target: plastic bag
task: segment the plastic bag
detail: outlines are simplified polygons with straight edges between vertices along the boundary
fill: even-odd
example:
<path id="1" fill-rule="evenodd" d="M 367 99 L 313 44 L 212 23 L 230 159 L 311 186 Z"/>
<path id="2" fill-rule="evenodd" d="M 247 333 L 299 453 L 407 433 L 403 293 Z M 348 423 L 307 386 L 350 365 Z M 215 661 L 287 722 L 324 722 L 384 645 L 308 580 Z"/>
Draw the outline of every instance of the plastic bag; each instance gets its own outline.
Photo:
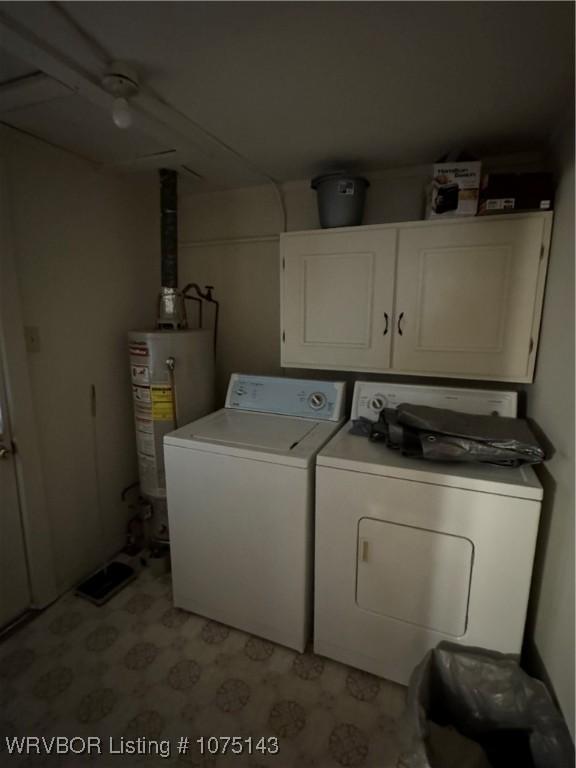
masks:
<path id="1" fill-rule="evenodd" d="M 572 768 L 574 764 L 574 747 L 566 725 L 543 683 L 525 674 L 514 658 L 501 653 L 443 642 L 425 656 L 412 674 L 401 732 L 403 748 L 398 768 L 435 768 L 442 763 L 434 762 L 433 744 L 437 731 L 430 721 L 456 729 L 461 736 L 479 743 L 490 766 L 528 767 L 532 765 L 536 768 Z M 459 762 L 458 768 L 485 764 L 475 754 L 468 762 Z"/>

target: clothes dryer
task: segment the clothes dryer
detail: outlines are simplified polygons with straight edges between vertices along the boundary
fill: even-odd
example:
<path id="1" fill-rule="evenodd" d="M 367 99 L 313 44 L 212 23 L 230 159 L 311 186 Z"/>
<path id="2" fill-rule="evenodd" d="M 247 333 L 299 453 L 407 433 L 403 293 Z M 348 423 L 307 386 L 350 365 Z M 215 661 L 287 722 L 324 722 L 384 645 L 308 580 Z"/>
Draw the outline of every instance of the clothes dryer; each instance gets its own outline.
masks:
<path id="1" fill-rule="evenodd" d="M 316 480 L 315 598 L 314 652 L 406 685 L 413 669 L 427 651 L 443 639 L 519 655 L 521 649 L 543 490 L 532 467 L 509 468 L 467 464 L 437 463 L 403 456 L 381 444 L 350 433 L 350 422 L 318 454 Z M 479 414 L 498 414 L 504 418 L 517 416 L 516 393 L 361 382 L 356 383 L 351 417 L 377 419 L 380 409 L 408 402 Z"/>

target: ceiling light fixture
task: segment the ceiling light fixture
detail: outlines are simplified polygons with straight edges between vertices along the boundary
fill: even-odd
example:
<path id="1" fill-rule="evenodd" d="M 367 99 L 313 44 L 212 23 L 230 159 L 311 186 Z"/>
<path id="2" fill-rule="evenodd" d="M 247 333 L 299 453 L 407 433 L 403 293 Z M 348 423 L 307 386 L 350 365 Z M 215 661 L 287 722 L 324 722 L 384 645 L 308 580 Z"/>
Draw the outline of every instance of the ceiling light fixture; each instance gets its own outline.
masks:
<path id="1" fill-rule="evenodd" d="M 110 65 L 109 69 L 102 78 L 101 82 L 104 89 L 114 97 L 112 112 L 112 117 L 113 121 L 118 128 L 125 129 L 131 126 L 132 122 L 132 112 L 129 103 L 129 99 L 135 96 L 139 90 L 138 78 L 133 70 L 123 62 L 115 61 Z"/>

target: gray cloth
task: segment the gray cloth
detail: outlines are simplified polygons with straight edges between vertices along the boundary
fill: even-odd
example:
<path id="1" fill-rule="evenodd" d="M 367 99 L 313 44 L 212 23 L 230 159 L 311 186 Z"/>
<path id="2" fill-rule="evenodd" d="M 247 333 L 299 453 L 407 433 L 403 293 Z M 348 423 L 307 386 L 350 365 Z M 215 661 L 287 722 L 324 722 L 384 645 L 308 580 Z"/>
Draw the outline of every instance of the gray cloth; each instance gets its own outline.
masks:
<path id="1" fill-rule="evenodd" d="M 538 463 L 544 460 L 544 452 L 526 421 L 521 419 L 470 414 L 426 406 L 403 403 L 398 406 L 396 416 L 397 423 L 419 432 L 423 458 L 436 460 L 487 461 Z"/>
<path id="2" fill-rule="evenodd" d="M 540 463 L 547 457 L 526 421 L 520 419 L 469 414 L 426 406 L 403 403 L 396 409 L 383 409 L 377 423 L 361 418 L 353 422 L 351 433 L 368 437 L 374 441 L 382 441 L 388 447 L 399 451 L 406 456 L 441 462 L 464 462 L 487 463 L 505 466 Z"/>

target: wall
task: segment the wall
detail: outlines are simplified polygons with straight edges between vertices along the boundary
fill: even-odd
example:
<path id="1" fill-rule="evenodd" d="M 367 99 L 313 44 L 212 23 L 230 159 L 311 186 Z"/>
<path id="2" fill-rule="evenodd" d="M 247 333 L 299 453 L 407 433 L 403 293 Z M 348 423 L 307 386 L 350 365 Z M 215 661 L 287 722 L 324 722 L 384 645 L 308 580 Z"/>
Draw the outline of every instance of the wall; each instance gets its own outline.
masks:
<path id="1" fill-rule="evenodd" d="M 192 281 L 214 285 L 221 307 L 217 368 L 218 395 L 222 401 L 230 373 L 237 370 L 267 375 L 280 375 L 279 257 L 278 234 L 282 228 L 282 214 L 273 187 L 269 185 L 236 190 L 182 196 L 180 223 L 180 272 L 182 284 Z M 422 219 L 425 186 L 430 177 L 431 166 L 417 166 L 367 174 L 370 184 L 363 223 L 370 224 Z M 292 231 L 319 228 L 316 195 L 307 181 L 285 183 L 282 187 L 287 211 L 287 230 Z M 516 155 L 491 158 L 484 165 L 485 169 L 536 170 L 543 166 L 540 155 L 520 153 Z M 246 243 L 237 241 L 247 237 Z"/>
<path id="2" fill-rule="evenodd" d="M 529 654 L 535 644 L 537 658 L 535 668 L 543 664 L 544 674 L 548 676 L 574 737 L 574 628 L 575 624 L 574 521 L 575 508 L 574 489 L 575 446 L 574 435 L 574 128 L 570 118 L 553 141 L 553 150 L 558 172 L 558 182 L 553 233 L 535 381 L 528 391 L 528 415 L 533 418 L 553 445 L 555 456 L 541 468 L 540 476 L 545 490 L 527 635 Z"/>
<path id="3" fill-rule="evenodd" d="M 279 255 L 278 234 L 282 229 L 282 214 L 277 197 L 271 185 L 222 192 L 188 196 L 181 200 L 180 237 L 182 242 L 180 254 L 180 272 L 182 284 L 192 281 L 216 286 L 216 298 L 221 302 L 217 364 L 217 395 L 223 401 L 230 372 L 241 371 L 267 375 L 280 375 Z M 377 178 L 372 176 L 365 214 L 365 224 L 421 218 L 423 202 L 423 190 L 429 167 L 415 167 Z M 287 212 L 287 230 L 299 230 L 319 228 L 316 194 L 305 181 L 286 183 L 282 189 Z M 249 238 L 263 236 L 264 241 L 232 242 L 224 243 L 220 239 Z M 197 241 L 217 240 L 207 246 Z"/>
<path id="4" fill-rule="evenodd" d="M 28 353 L 28 368 L 38 431 L 47 511 L 58 591 L 64 590 L 96 568 L 123 545 L 128 510 L 120 501 L 121 490 L 137 478 L 132 422 L 130 381 L 126 353 L 126 332 L 133 327 L 152 326 L 159 275 L 156 186 L 153 179 L 129 179 L 98 169 L 85 161 L 4 128 L 2 138 L 6 159 L 16 268 L 24 325 L 39 328 L 40 351 Z M 96 393 L 96 409 L 93 417 L 92 385 Z"/>

